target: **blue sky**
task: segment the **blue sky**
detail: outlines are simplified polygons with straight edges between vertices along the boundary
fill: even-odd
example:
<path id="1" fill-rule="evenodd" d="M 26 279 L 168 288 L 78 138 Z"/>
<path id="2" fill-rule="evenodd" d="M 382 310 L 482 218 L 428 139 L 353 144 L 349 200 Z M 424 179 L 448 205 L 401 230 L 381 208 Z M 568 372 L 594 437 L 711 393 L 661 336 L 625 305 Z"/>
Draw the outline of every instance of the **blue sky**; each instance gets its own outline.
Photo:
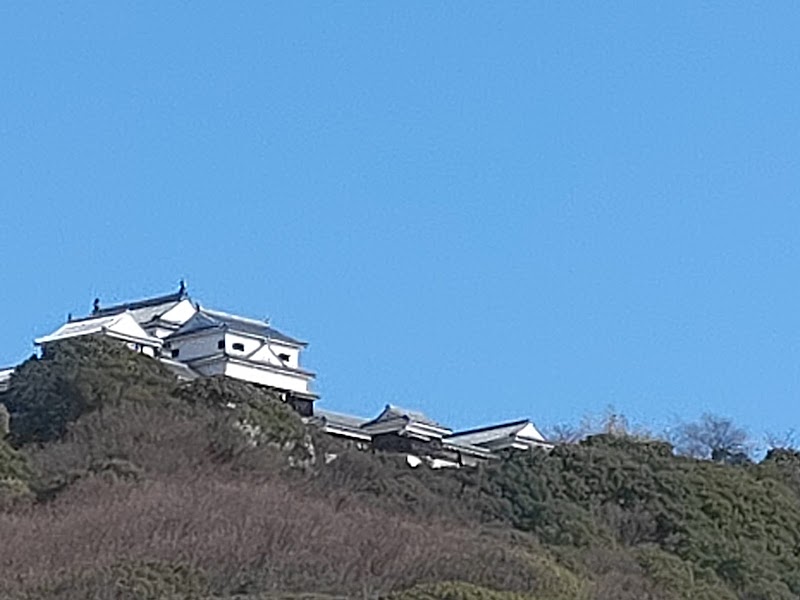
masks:
<path id="1" fill-rule="evenodd" d="M 208 306 L 271 319 L 275 326 L 311 342 L 305 365 L 317 371 L 322 406 L 370 416 L 388 402 L 416 407 L 457 428 L 526 415 L 545 426 L 603 412 L 608 405 L 656 428 L 709 411 L 730 416 L 756 434 L 800 427 L 800 35 L 800 10 L 795 3 L 540 3 L 223 3 L 216 7 L 199 3 L 5 3 L 0 6 L 0 364 L 14 364 L 32 353 L 31 338 L 54 330 L 69 313 L 85 314 L 96 295 L 106 303 L 173 291 L 183 276 L 192 295 Z"/>

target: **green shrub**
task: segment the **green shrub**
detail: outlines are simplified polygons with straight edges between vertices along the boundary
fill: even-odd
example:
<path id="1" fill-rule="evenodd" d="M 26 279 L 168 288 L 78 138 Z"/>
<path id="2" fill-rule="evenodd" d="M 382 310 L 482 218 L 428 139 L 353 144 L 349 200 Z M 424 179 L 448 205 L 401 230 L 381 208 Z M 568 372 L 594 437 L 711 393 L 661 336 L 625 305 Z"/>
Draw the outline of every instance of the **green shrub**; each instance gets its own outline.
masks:
<path id="1" fill-rule="evenodd" d="M 273 391 L 245 382 L 223 377 L 212 377 L 199 379 L 181 386 L 176 392 L 176 396 L 194 406 L 207 407 L 217 412 L 219 417 L 209 434 L 214 453 L 219 458 L 228 460 L 245 452 L 249 448 L 266 447 L 280 451 L 293 462 L 313 460 L 314 452 L 309 434 L 299 415 Z"/>
<path id="2" fill-rule="evenodd" d="M 55 581 L 41 586 L 34 592 L 35 596 L 26 596 L 43 600 L 77 600 L 81 599 L 114 600 L 195 600 L 199 598 L 209 597 L 210 593 L 205 576 L 201 571 L 179 563 L 169 563 L 153 561 L 120 562 L 111 566 L 66 573 Z"/>
<path id="3" fill-rule="evenodd" d="M 25 456 L 11 447 L 6 441 L 0 438 L 0 510 L 4 510 L 17 505 L 21 502 L 26 502 L 32 499 L 32 493 L 30 487 L 30 482 L 32 478 L 32 470 Z"/>
<path id="4" fill-rule="evenodd" d="M 497 591 L 474 585 L 460 582 L 441 582 L 439 583 L 418 585 L 404 591 L 388 596 L 386 600 L 537 600 L 536 596 L 518 593 Z"/>
<path id="5" fill-rule="evenodd" d="M 624 546 L 651 544 L 693 566 L 695 575 L 709 573 L 739 593 L 750 593 L 758 587 L 776 599 L 799 592 L 796 573 L 800 573 L 800 504 L 797 496 L 760 466 L 728 466 L 672 456 L 666 444 L 643 443 L 599 435 L 579 445 L 559 447 L 547 455 L 533 453 L 510 456 L 504 462 L 486 471 L 485 491 L 507 499 L 507 513 L 497 514 L 520 528 L 536 532 L 552 544 L 609 547 L 608 535 Z"/>
<path id="6" fill-rule="evenodd" d="M 11 439 L 16 446 L 32 442 L 40 443 L 62 438 L 69 424 L 84 414 L 105 405 L 126 400 L 145 402 L 157 401 L 176 384 L 174 377 L 157 361 L 130 350 L 118 342 L 101 336 L 71 339 L 47 345 L 42 358 L 31 357 L 16 369 L 3 400 L 11 415 Z"/>

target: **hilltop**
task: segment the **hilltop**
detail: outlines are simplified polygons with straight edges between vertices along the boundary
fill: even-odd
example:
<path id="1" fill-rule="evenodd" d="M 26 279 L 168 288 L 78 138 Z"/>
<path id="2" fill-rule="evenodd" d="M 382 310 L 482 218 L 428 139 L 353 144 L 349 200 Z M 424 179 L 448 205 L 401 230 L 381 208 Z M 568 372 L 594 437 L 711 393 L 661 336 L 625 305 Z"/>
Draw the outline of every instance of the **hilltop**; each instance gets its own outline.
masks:
<path id="1" fill-rule="evenodd" d="M 210 377 L 182 383 L 162 364 L 105 339 L 89 338 L 60 342 L 41 359 L 31 358 L 18 368 L 1 400 L 11 414 L 10 431 L 0 445 L 0 597 L 14 599 L 343 598 L 534 600 L 629 599 L 778 600 L 800 597 L 800 454 L 773 450 L 761 463 L 725 464 L 675 456 L 667 442 L 606 434 L 552 449 L 512 453 L 474 468 L 443 470 L 409 468 L 401 455 L 363 450 L 320 433 L 273 393 L 244 382 Z"/>

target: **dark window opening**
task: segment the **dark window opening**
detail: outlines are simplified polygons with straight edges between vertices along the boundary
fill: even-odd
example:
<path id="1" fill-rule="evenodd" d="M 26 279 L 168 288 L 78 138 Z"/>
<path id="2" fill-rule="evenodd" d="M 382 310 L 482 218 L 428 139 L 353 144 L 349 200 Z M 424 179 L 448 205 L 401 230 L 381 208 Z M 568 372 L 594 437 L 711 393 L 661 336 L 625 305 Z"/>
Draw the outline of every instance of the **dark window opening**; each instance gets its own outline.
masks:
<path id="1" fill-rule="evenodd" d="M 175 348 L 177 349 L 172 349 L 171 354 L 172 358 L 176 358 L 179 356 L 180 350 L 179 348 Z"/>
<path id="2" fill-rule="evenodd" d="M 244 345 L 241 343 L 233 343 L 232 346 L 233 350 L 240 351 L 244 351 Z"/>
<path id="3" fill-rule="evenodd" d="M 288 362 L 290 360 L 290 356 L 288 354 L 282 353 L 280 354 L 278 354 L 278 358 L 282 361 L 284 362 Z"/>
<path id="4" fill-rule="evenodd" d="M 218 341 L 218 349 L 224 349 L 225 347 L 225 343 L 224 339 Z"/>

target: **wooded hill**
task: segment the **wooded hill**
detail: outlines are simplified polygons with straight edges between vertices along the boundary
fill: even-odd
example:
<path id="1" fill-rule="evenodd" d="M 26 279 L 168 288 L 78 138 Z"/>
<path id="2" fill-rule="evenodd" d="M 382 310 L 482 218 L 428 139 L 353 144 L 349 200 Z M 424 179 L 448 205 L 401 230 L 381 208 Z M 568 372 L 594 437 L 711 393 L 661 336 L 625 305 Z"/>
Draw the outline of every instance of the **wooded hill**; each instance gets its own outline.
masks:
<path id="1" fill-rule="evenodd" d="M 10 432 L 0 444 L 0 597 L 14 599 L 345 598 L 531 600 L 623 599 L 764 600 L 800 598 L 800 454 L 786 450 L 771 451 L 761 463 L 725 464 L 675 456 L 669 444 L 621 435 L 601 435 L 545 452 L 515 453 L 479 468 L 435 471 L 407 466 L 402 457 L 355 450 L 306 427 L 293 412 L 267 392 L 233 380 L 205 379 L 181 385 L 159 363 L 101 339 L 61 343 L 41 359 L 31 358 L 18 369 L 1 400 L 11 415 Z"/>

